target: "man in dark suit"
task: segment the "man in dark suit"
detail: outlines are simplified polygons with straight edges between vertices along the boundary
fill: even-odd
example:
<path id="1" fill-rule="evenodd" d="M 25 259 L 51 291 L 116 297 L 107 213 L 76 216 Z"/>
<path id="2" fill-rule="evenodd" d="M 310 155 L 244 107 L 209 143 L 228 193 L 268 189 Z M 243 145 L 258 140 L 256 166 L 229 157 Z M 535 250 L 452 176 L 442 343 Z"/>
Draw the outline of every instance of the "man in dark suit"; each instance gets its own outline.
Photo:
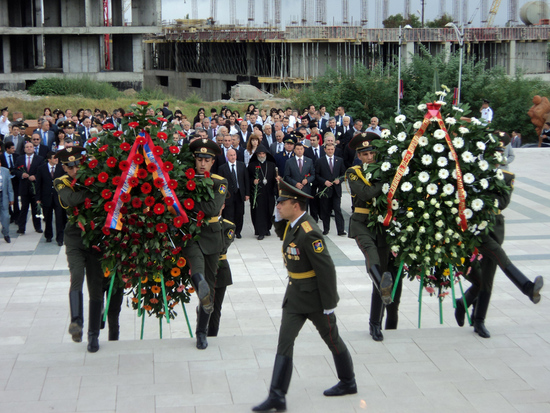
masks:
<path id="1" fill-rule="evenodd" d="M 237 160 L 241 162 L 244 162 L 244 155 L 245 149 L 244 147 L 240 145 L 240 135 L 236 134 L 235 135 L 231 135 L 232 143 L 232 148 L 236 151 L 237 155 Z"/>
<path id="2" fill-rule="evenodd" d="M 225 203 L 225 207 L 222 214 L 224 218 L 234 223 L 236 227 L 235 232 L 238 239 L 242 238 L 241 233 L 243 225 L 244 215 L 244 202 L 249 200 L 250 191 L 249 176 L 244 162 L 237 161 L 236 150 L 230 149 L 227 153 L 227 162 L 218 169 L 218 174 L 227 179 L 229 186 L 229 190 L 230 196 L 228 196 Z"/>
<path id="3" fill-rule="evenodd" d="M 173 119 L 173 112 L 168 108 L 169 104 L 170 103 L 166 101 L 164 102 L 163 103 L 163 107 L 161 110 L 164 118 L 166 118 L 170 123 Z"/>
<path id="4" fill-rule="evenodd" d="M 35 154 L 45 159 L 47 154 L 49 151 L 47 146 L 42 144 L 42 139 L 39 133 L 38 132 L 34 132 L 31 137 L 31 141 L 34 147 L 34 150 Z"/>
<path id="5" fill-rule="evenodd" d="M 349 116 L 351 124 L 353 121 L 352 117 L 346 114 L 343 106 L 339 106 L 337 109 L 338 113 L 335 117 L 336 121 L 336 123 L 338 126 L 342 126 L 343 125 L 344 117 Z"/>
<path id="6" fill-rule="evenodd" d="M 31 206 L 32 220 L 36 232 L 43 233 L 41 226 L 41 219 L 36 217 L 37 210 L 35 186 L 36 182 L 36 176 L 39 166 L 43 164 L 44 158 L 35 154 L 33 142 L 27 142 L 24 147 L 25 154 L 18 157 L 16 161 L 16 173 L 19 178 L 19 194 L 21 198 L 21 209 L 18 224 L 19 228 L 17 233 L 24 234 L 26 229 L 26 224 L 29 205 Z"/>
<path id="7" fill-rule="evenodd" d="M 78 132 L 79 134 L 82 138 L 82 144 L 84 145 L 87 140 L 92 137 L 90 133 L 90 130 L 92 126 L 92 122 L 90 118 L 84 118 L 82 122 L 82 126 L 79 127 Z"/>
<path id="8" fill-rule="evenodd" d="M 271 148 L 270 147 L 275 141 L 275 137 L 272 131 L 272 127 L 271 124 L 267 123 L 263 126 L 263 135 L 261 144 L 267 148 Z"/>
<path id="9" fill-rule="evenodd" d="M 13 142 L 15 146 L 15 155 L 19 156 L 20 155 L 24 154 L 24 147 L 26 140 L 25 134 L 20 131 L 23 130 L 24 132 L 24 126 L 20 123 L 16 123 L 12 125 L 12 134 L 4 138 L 4 143 Z"/>
<path id="10" fill-rule="evenodd" d="M 319 195 L 320 207 L 320 216 L 323 223 L 323 235 L 329 234 L 331 212 L 334 211 L 337 230 L 339 236 L 347 235 L 344 229 L 344 219 L 341 210 L 341 198 L 342 194 L 341 181 L 345 175 L 346 169 L 342 158 L 334 156 L 335 148 L 333 143 L 325 145 L 325 150 L 326 156 L 321 157 L 315 164 L 317 184 L 321 190 L 327 188 L 323 195 Z"/>
<path id="11" fill-rule="evenodd" d="M 325 142 L 325 137 L 326 133 L 331 132 L 333 135 L 336 141 L 339 141 L 343 136 L 343 131 L 341 127 L 336 124 L 336 120 L 334 117 L 330 117 L 328 122 L 328 126 L 327 128 L 323 130 L 323 142 Z"/>
<path id="12" fill-rule="evenodd" d="M 41 144 L 46 146 L 50 151 L 55 140 L 55 136 L 54 132 L 50 128 L 50 124 L 48 120 L 42 118 L 40 122 L 39 121 L 40 128 L 35 130 L 33 133 L 39 133 L 41 137 Z"/>
<path id="13" fill-rule="evenodd" d="M 307 157 L 313 160 L 314 164 L 319 158 L 324 156 L 325 152 L 323 146 L 319 145 L 319 140 L 317 135 L 311 135 L 310 137 L 311 147 L 306 148 L 304 154 Z"/>
<path id="14" fill-rule="evenodd" d="M 227 134 L 223 136 L 223 139 L 221 148 L 221 152 L 220 154 L 216 156 L 214 166 L 217 166 L 216 171 L 218 171 L 221 166 L 227 162 L 227 154 L 230 149 L 232 149 L 232 140 L 231 135 Z"/>
<path id="15" fill-rule="evenodd" d="M 284 180 L 288 183 L 309 195 L 312 195 L 312 190 L 311 185 L 315 180 L 315 168 L 312 160 L 304 156 L 304 145 L 300 142 L 296 142 L 294 150 L 295 156 L 288 160 L 285 165 L 284 174 Z"/>
<path id="16" fill-rule="evenodd" d="M 286 162 L 294 156 L 295 139 L 291 135 L 286 135 L 284 139 L 284 150 L 278 153 L 274 156 L 275 158 L 276 167 L 278 168 L 278 175 L 284 174 Z"/>
<path id="17" fill-rule="evenodd" d="M 304 156 L 313 160 L 314 166 L 320 158 L 324 157 L 325 153 L 324 149 L 319 143 L 319 139 L 318 135 L 313 135 L 313 133 L 310 137 L 311 147 L 305 148 Z M 319 186 L 316 179 L 312 184 L 312 191 L 311 195 L 314 197 L 310 202 L 310 215 L 318 222 L 320 214 L 320 199 L 316 196 L 319 187 L 323 188 L 323 186 Z"/>
<path id="18" fill-rule="evenodd" d="M 240 129 L 238 133 L 238 134 L 240 141 L 240 145 L 242 148 L 246 148 L 246 145 L 251 134 L 252 134 L 252 130 L 249 130 L 249 126 L 246 120 L 244 120 L 240 122 Z"/>
<path id="19" fill-rule="evenodd" d="M 47 162 L 39 167 L 36 177 L 36 202 L 42 205 L 45 224 L 45 234 L 46 242 L 51 242 L 53 237 L 53 214 L 55 211 L 56 231 L 56 241 L 59 246 L 63 246 L 63 240 L 64 228 L 67 222 L 67 215 L 59 202 L 59 198 L 57 192 L 53 186 L 53 180 L 64 175 L 63 168 L 58 163 L 58 158 L 55 157 L 55 152 L 50 151 L 47 155 Z"/>
<path id="20" fill-rule="evenodd" d="M 274 156 L 280 152 L 284 152 L 284 139 L 285 133 L 280 130 L 276 132 L 275 133 L 275 140 L 268 148 L 272 155 Z"/>
<path id="21" fill-rule="evenodd" d="M 5 151 L 0 157 L 0 165 L 6 168 L 10 171 L 11 181 L 14 194 L 14 201 L 13 205 L 10 205 L 10 223 L 17 222 L 20 212 L 19 203 L 19 180 L 16 173 L 16 159 L 19 155 L 15 154 L 15 144 L 12 142 L 7 142 L 5 145 Z"/>

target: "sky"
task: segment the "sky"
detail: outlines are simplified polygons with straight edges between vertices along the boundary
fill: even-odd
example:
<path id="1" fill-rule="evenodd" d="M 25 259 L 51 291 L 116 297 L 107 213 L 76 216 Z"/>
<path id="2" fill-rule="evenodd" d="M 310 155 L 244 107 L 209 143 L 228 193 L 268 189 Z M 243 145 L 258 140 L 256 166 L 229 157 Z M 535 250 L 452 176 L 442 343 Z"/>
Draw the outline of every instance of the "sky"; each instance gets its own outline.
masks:
<path id="1" fill-rule="evenodd" d="M 176 19 L 183 19 L 188 14 L 192 18 L 192 11 L 191 0 L 162 0 L 162 17 L 164 21 L 172 21 Z M 284 24 L 289 24 L 293 20 L 299 21 L 301 17 L 301 0 L 281 0 L 282 8 L 282 19 Z M 468 2 L 467 21 L 472 20 L 472 27 L 482 27 L 481 20 L 481 0 L 460 0 Z M 342 4 L 340 0 L 327 0 L 327 16 L 328 24 L 340 25 L 342 18 L 342 8 L 333 6 Z M 434 20 L 439 14 L 439 0 L 425 0 L 424 21 Z M 381 27 L 381 15 L 378 20 L 374 0 L 368 0 L 368 23 L 366 27 L 371 28 Z M 217 16 L 220 24 L 229 24 L 229 0 L 218 0 L 218 7 Z M 248 8 L 248 0 L 236 0 L 238 24 L 247 24 Z M 509 0 L 502 0 L 495 21 L 495 26 L 504 26 L 508 19 L 508 8 Z M 210 0 L 198 0 L 198 19 L 205 19 L 210 17 Z M 404 13 L 405 0 L 389 0 L 389 15 Z M 355 20 L 360 18 L 360 0 L 349 0 L 349 16 Z M 255 0 L 255 7 L 256 16 L 255 20 L 257 27 L 263 23 L 263 0 Z M 411 0 L 410 13 L 418 15 L 420 20 L 422 0 Z M 452 14 L 452 0 L 445 0 L 447 14 Z M 520 8 L 530 0 L 518 0 L 518 13 Z M 489 9 L 494 0 L 486 0 Z M 311 14 L 313 22 L 315 13 L 312 9 Z M 315 0 L 308 0 L 311 4 L 315 4 Z M 271 20 L 273 12 L 271 8 L 270 15 Z M 517 20 L 521 23 L 518 15 Z M 274 0 L 269 0 L 271 4 Z"/>

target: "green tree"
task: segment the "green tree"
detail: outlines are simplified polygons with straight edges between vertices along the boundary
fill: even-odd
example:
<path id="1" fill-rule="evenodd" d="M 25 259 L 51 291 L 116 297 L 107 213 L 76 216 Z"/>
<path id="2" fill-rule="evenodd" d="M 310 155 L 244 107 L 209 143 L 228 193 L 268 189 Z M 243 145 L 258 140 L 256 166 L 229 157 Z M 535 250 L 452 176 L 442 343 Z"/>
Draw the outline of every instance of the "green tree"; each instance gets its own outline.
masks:
<path id="1" fill-rule="evenodd" d="M 425 27 L 430 28 L 444 28 L 446 24 L 453 21 L 453 19 L 450 15 L 446 14 L 445 14 L 439 18 L 429 21 L 425 23 Z"/>
<path id="2" fill-rule="evenodd" d="M 419 16 L 414 15 L 410 15 L 408 19 L 404 19 L 401 14 L 397 14 L 388 17 L 383 23 L 384 28 L 397 28 L 401 25 L 403 27 L 408 24 L 413 28 L 421 28 L 421 22 L 418 17 Z"/>

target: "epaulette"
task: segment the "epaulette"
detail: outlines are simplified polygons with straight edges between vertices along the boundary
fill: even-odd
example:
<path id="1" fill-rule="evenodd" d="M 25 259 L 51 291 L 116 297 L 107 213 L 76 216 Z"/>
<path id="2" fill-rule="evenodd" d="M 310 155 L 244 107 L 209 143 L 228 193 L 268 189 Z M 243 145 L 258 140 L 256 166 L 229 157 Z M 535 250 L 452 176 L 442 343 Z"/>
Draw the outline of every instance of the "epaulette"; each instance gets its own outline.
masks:
<path id="1" fill-rule="evenodd" d="M 515 175 L 515 174 L 509 171 L 503 170 L 502 171 L 503 173 L 511 175 Z"/>
<path id="2" fill-rule="evenodd" d="M 313 229 L 308 221 L 304 221 L 301 225 L 301 226 L 306 233 L 308 233 L 312 231 Z"/>
<path id="3" fill-rule="evenodd" d="M 234 223 L 226 219 L 223 219 L 223 222 L 231 225 L 235 225 Z"/>
<path id="4" fill-rule="evenodd" d="M 72 181 L 69 175 L 67 174 L 66 174 L 60 177 L 59 177 L 54 180 L 54 185 L 55 187 L 58 191 L 64 188 L 64 187 L 68 187 L 74 190 L 72 187 L 71 182 Z"/>
<path id="5" fill-rule="evenodd" d="M 222 180 L 226 179 L 225 178 L 217 174 L 212 174 L 209 176 L 213 179 Z"/>
<path id="6" fill-rule="evenodd" d="M 352 167 L 349 169 L 353 169 L 356 175 L 350 175 L 350 180 L 357 180 L 358 178 L 362 180 L 366 185 L 371 186 L 373 185 L 366 179 L 366 178 L 363 174 L 362 169 L 362 165 L 357 165 Z"/>

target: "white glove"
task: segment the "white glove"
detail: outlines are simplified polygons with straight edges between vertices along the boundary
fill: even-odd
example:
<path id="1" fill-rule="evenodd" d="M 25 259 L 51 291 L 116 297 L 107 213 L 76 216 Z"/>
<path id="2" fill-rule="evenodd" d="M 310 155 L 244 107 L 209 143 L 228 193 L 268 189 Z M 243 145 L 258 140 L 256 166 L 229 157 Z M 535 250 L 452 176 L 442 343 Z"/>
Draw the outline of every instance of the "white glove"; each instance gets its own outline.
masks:
<path id="1" fill-rule="evenodd" d="M 274 214 L 275 218 L 275 222 L 278 222 L 282 220 L 283 219 L 280 214 L 278 209 L 276 208 L 275 207 L 275 212 Z"/>
<path id="2" fill-rule="evenodd" d="M 323 313 L 324 315 L 328 315 L 332 314 L 335 310 L 334 308 L 332 309 L 324 310 Z"/>

